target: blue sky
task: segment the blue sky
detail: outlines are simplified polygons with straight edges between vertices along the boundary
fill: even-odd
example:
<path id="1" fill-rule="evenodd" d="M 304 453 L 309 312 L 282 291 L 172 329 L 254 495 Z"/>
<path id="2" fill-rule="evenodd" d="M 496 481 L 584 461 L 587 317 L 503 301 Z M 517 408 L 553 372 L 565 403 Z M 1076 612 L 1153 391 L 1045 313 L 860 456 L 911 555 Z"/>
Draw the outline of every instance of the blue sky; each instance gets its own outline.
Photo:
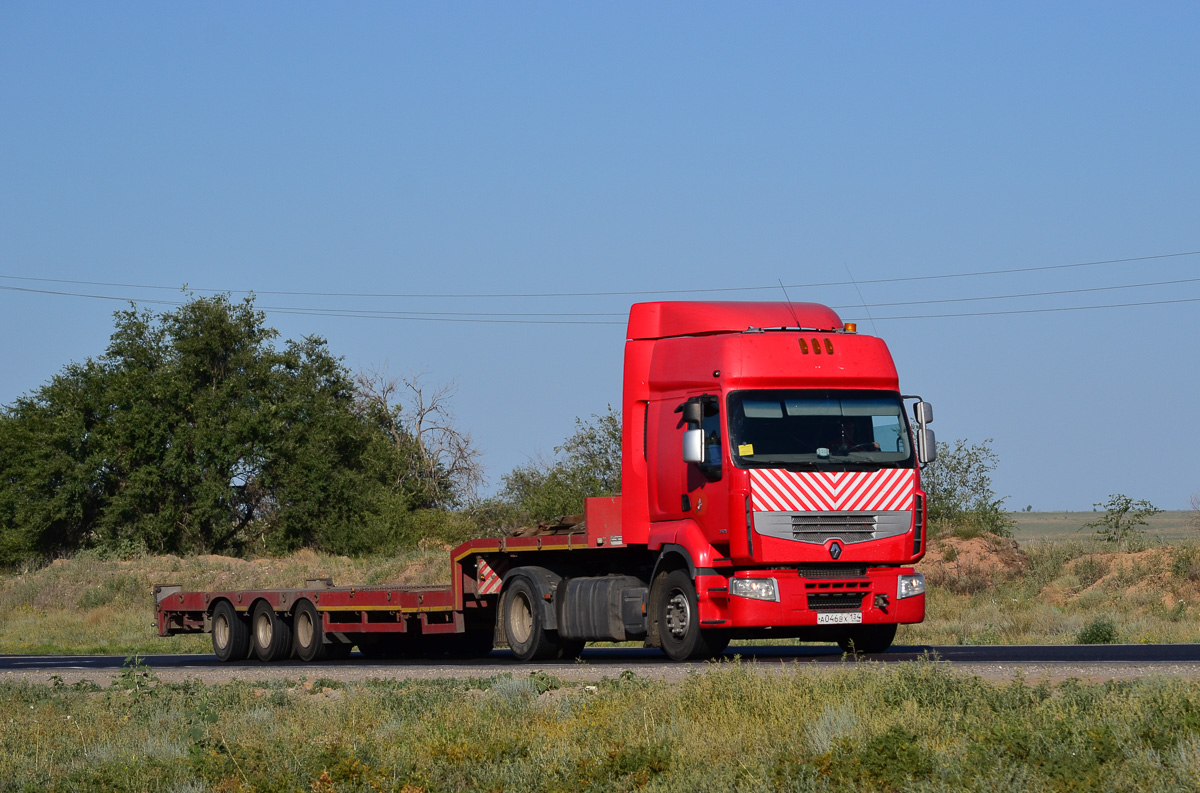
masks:
<path id="1" fill-rule="evenodd" d="M 256 290 L 263 307 L 441 312 L 615 324 L 464 323 L 269 313 L 285 338 L 318 333 L 351 368 L 425 369 L 431 382 L 456 382 L 458 422 L 476 436 L 491 480 L 559 443 L 574 421 L 619 400 L 624 312 L 642 296 L 580 294 L 769 287 L 702 297 L 778 299 L 781 279 L 793 299 L 826 302 L 889 341 L 905 388 L 935 402 L 939 438 L 992 439 L 1001 463 L 993 482 L 1012 508 L 1085 509 L 1116 491 L 1179 509 L 1200 489 L 1200 367 L 1196 356 L 1200 292 L 1200 278 L 1200 255 L 982 276 L 891 282 L 882 280 L 1040 267 L 1200 251 L 1200 5 L 1179 3 L 853 4 L 384 4 L 72 4 L 11 2 L 0 5 L 0 328 L 0 403 L 34 389 L 67 363 L 103 352 L 119 301 L 13 291 L 17 287 L 149 300 L 180 300 L 179 288 Z M 1194 301 L 1108 309 L 905 319 L 885 317 L 1059 308 L 1168 300 Z M 879 305 L 1146 284 L 1155 286 L 954 303 Z M 378 297 L 411 294 L 577 294 L 557 297 Z M 18 280 L 30 278 L 165 286 L 160 290 Z M 269 295 L 281 291 L 366 294 L 370 297 Z"/>

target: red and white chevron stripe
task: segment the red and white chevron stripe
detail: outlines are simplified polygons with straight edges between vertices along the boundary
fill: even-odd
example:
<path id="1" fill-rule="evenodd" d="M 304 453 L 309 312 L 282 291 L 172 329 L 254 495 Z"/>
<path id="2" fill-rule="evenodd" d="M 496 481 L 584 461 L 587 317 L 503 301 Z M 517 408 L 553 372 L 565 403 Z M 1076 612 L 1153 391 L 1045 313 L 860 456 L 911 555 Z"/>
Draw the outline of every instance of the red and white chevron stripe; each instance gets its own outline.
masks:
<path id="1" fill-rule="evenodd" d="M 503 577 L 509 568 L 509 562 L 504 557 L 495 556 L 486 558 L 481 556 L 477 560 L 477 577 L 478 581 L 477 594 L 486 595 L 498 594 L 502 587 Z"/>
<path id="2" fill-rule="evenodd" d="M 887 469 L 871 472 L 811 472 L 797 473 L 774 469 L 751 469 L 751 504 L 754 511 L 881 511 L 911 509 L 915 483 L 915 471 L 911 469 Z"/>

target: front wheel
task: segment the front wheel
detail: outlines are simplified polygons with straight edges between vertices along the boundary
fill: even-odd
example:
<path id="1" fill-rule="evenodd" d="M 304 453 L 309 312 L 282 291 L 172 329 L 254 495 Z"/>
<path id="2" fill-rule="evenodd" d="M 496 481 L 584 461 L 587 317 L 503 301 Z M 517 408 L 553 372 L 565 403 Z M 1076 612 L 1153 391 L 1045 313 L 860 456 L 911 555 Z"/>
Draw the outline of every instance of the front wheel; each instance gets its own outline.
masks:
<path id="1" fill-rule="evenodd" d="M 865 625 L 851 629 L 837 639 L 837 643 L 844 652 L 854 654 L 873 654 L 885 652 L 891 645 L 898 629 L 896 624 Z"/>
<path id="2" fill-rule="evenodd" d="M 503 600 L 503 625 L 508 643 L 514 655 L 523 662 L 556 658 L 560 649 L 554 637 L 550 636 L 544 627 L 543 610 L 534 585 L 529 579 L 523 576 L 514 576 L 507 585 Z"/>
<path id="3" fill-rule="evenodd" d="M 659 578 L 655 598 L 656 616 L 661 647 L 668 657 L 675 661 L 693 660 L 712 657 L 723 651 L 729 640 L 723 635 L 700 630 L 698 600 L 694 584 L 686 570 L 676 570 Z"/>

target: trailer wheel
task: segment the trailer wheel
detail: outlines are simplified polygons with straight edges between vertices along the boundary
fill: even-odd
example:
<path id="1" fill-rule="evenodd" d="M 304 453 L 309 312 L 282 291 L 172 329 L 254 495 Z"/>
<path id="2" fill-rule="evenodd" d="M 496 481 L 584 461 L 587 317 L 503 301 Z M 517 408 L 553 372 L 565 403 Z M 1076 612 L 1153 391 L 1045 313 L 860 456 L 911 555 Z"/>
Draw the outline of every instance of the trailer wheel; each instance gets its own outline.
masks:
<path id="1" fill-rule="evenodd" d="M 544 628 L 544 618 L 536 589 L 530 580 L 523 576 L 513 576 L 506 588 L 503 600 L 503 623 L 509 646 L 516 657 L 521 661 L 544 660 L 556 657 L 560 647 Z"/>
<path id="2" fill-rule="evenodd" d="M 305 599 L 298 602 L 294 610 L 293 624 L 294 655 L 304 662 L 316 662 L 321 660 L 326 656 L 321 615 L 311 601 Z"/>
<path id="3" fill-rule="evenodd" d="M 250 651 L 250 631 L 246 621 L 236 611 L 229 601 L 221 600 L 213 610 L 211 631 L 214 653 L 221 662 L 243 661 L 248 658 Z"/>
<path id="4" fill-rule="evenodd" d="M 674 661 L 692 660 L 711 657 L 721 652 L 729 640 L 723 636 L 700 630 L 698 601 L 694 584 L 686 570 L 676 570 L 659 576 L 654 597 L 661 649 Z"/>
<path id="5" fill-rule="evenodd" d="M 890 647 L 895 637 L 897 630 L 897 624 L 881 624 L 864 626 L 850 630 L 837 639 L 838 646 L 846 653 L 859 654 L 870 654 L 883 653 Z"/>
<path id="6" fill-rule="evenodd" d="M 263 662 L 272 662 L 286 659 L 290 654 L 292 647 L 292 632 L 291 627 L 283 615 L 277 614 L 271 604 L 265 601 L 259 601 L 252 610 L 251 625 L 252 642 L 255 655 Z"/>

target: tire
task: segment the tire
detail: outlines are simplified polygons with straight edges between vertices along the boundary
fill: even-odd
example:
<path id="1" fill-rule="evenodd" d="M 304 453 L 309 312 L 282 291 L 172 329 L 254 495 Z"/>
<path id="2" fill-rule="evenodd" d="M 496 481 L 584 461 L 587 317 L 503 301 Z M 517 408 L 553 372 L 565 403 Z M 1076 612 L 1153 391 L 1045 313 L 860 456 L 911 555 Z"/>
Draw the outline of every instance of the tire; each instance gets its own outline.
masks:
<path id="1" fill-rule="evenodd" d="M 545 630 L 543 612 L 536 588 L 526 576 L 514 576 L 509 582 L 503 596 L 503 623 L 506 637 L 513 654 L 523 662 L 556 658 L 560 650 L 557 641 Z"/>
<path id="2" fill-rule="evenodd" d="M 326 655 L 326 646 L 324 642 L 323 625 L 321 615 L 311 601 L 305 599 L 299 601 L 294 608 L 293 621 L 293 654 L 303 662 L 320 662 Z"/>
<path id="3" fill-rule="evenodd" d="M 214 653 L 221 662 L 234 662 L 247 660 L 250 652 L 250 631 L 246 620 L 240 615 L 229 601 L 223 599 L 215 606 L 212 617 L 211 628 Z"/>
<path id="4" fill-rule="evenodd" d="M 686 570 L 676 570 L 659 577 L 653 598 L 661 649 L 674 661 L 694 660 L 712 657 L 723 650 L 728 641 L 723 635 L 702 631 L 699 624 L 698 601 L 694 584 Z"/>
<path id="5" fill-rule="evenodd" d="M 854 654 L 875 654 L 884 652 L 891 646 L 897 631 L 897 624 L 885 624 L 864 626 L 848 631 L 836 641 L 843 652 Z"/>
<path id="6" fill-rule="evenodd" d="M 283 660 L 289 657 L 292 649 L 292 627 L 284 616 L 276 613 L 271 604 L 265 601 L 259 601 L 252 610 L 251 623 L 251 640 L 255 654 L 262 662 L 273 662 Z"/>

